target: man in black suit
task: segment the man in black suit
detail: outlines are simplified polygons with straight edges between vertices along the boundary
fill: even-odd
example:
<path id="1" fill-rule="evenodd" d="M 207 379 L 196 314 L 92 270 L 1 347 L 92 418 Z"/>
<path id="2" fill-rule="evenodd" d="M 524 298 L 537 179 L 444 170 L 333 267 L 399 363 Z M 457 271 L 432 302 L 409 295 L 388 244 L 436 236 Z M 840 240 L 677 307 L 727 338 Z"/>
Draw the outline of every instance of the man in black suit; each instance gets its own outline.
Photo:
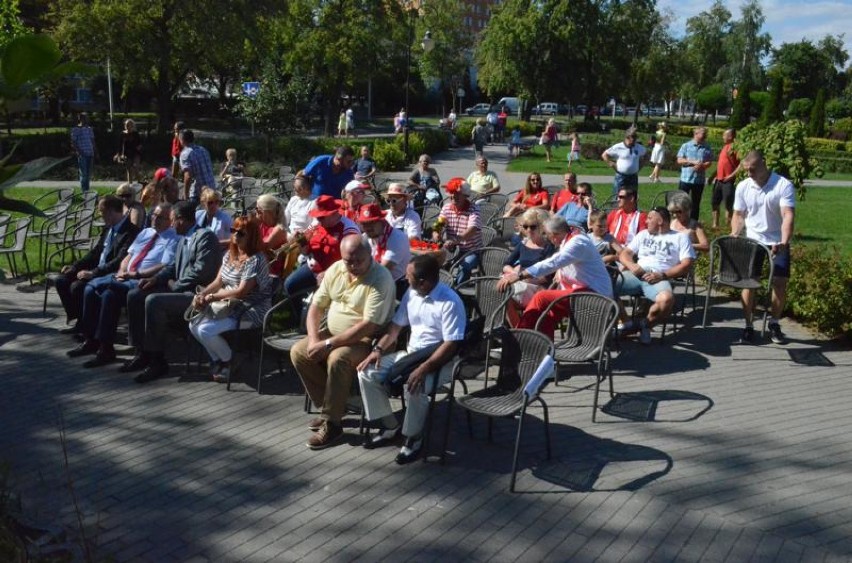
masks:
<path id="1" fill-rule="evenodd" d="M 75 325 L 63 329 L 59 332 L 70 334 L 79 334 L 79 322 L 85 286 L 92 279 L 116 272 L 140 230 L 124 215 L 123 202 L 119 197 L 108 195 L 99 200 L 98 210 L 105 224 L 103 231 L 96 246 L 74 264 L 64 266 L 61 271 L 62 276 L 57 279 L 55 285 L 67 317 L 67 322 L 78 321 Z"/>
<path id="2" fill-rule="evenodd" d="M 180 202 L 172 208 L 172 224 L 176 231 L 183 239 L 178 244 L 174 262 L 162 270 L 154 277 L 141 281 L 138 288 L 129 292 L 127 300 L 130 344 L 136 347 L 136 356 L 118 370 L 124 373 L 146 369 L 134 379 L 140 384 L 159 378 L 167 373 L 168 367 L 164 354 L 167 330 L 166 326 L 170 320 L 180 318 L 192 301 L 196 285 L 207 286 L 217 276 L 222 262 L 222 250 L 216 235 L 210 229 L 197 226 L 195 222 L 194 205 L 189 202 Z"/>

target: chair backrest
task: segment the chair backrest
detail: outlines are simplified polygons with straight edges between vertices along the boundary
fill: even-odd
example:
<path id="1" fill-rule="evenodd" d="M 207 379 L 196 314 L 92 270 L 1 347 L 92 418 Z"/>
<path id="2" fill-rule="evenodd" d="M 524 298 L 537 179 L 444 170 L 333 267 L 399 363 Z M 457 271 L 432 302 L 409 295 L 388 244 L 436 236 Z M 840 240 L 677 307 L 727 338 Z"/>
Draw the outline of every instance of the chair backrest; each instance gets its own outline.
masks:
<path id="1" fill-rule="evenodd" d="M 453 287 L 455 280 L 454 276 L 447 270 L 443 269 L 439 269 L 439 281 L 444 282 L 448 287 Z"/>
<path id="2" fill-rule="evenodd" d="M 618 203 L 617 195 L 610 195 L 604 202 L 599 205 L 598 209 L 607 213 L 617 208 L 617 201 Z"/>
<path id="3" fill-rule="evenodd" d="M 497 276 L 483 276 L 469 279 L 455 288 L 462 296 L 464 301 L 466 288 L 473 288 L 473 297 L 475 301 L 475 315 L 483 315 L 486 319 L 484 330 L 488 333 L 495 328 L 504 324 L 506 307 L 512 295 L 512 290 L 502 292 L 497 289 L 497 283 L 501 278 Z"/>
<path id="4" fill-rule="evenodd" d="M 521 353 L 518 365 L 518 375 L 521 381 L 521 385 L 515 392 L 523 395 L 524 389 L 529 381 L 535 373 L 538 367 L 545 358 L 549 356 L 554 357 L 554 345 L 546 336 L 539 332 L 527 329 L 510 329 L 509 332 L 517 342 L 520 349 Z"/>
<path id="5" fill-rule="evenodd" d="M 22 217 L 17 220 L 15 230 L 9 234 L 14 234 L 14 237 L 12 245 L 9 249 L 15 252 L 23 251 L 25 247 L 28 232 L 33 218 L 28 216 L 26 217 Z"/>
<path id="6" fill-rule="evenodd" d="M 550 197 L 552 197 L 556 195 L 559 191 L 563 189 L 564 185 L 547 185 L 549 186 L 544 186 L 544 189 L 546 189 Z"/>
<path id="7" fill-rule="evenodd" d="M 768 279 L 772 279 L 773 267 L 770 248 L 756 241 L 743 236 L 723 236 L 715 239 L 711 245 L 711 275 L 715 273 L 718 282 L 724 285 L 737 285 L 746 280 L 757 282 L 767 278 L 763 274 L 765 264 L 769 263 Z"/>
<path id="8" fill-rule="evenodd" d="M 421 215 L 422 229 L 431 229 L 438 217 L 441 210 L 438 206 L 428 204 L 416 210 Z"/>
<path id="9" fill-rule="evenodd" d="M 518 233 L 517 226 L 519 217 L 499 217 L 492 220 L 491 225 L 497 232 L 498 239 L 502 241 L 507 241 L 511 239 L 511 237 Z"/>
<path id="10" fill-rule="evenodd" d="M 500 214 L 502 207 L 494 203 L 487 201 L 481 201 L 483 202 L 476 204 L 479 209 L 481 224 L 486 225 L 492 221 L 496 217 Z"/>
<path id="11" fill-rule="evenodd" d="M 612 332 L 618 317 L 618 304 L 611 298 L 592 292 L 574 292 L 558 299 L 551 303 L 543 312 L 536 323 L 536 331 L 540 324 L 553 307 L 560 303 L 568 302 L 569 316 L 568 328 L 564 340 L 570 347 L 583 346 L 590 349 L 599 349 L 603 351 L 606 343 Z"/>
<path id="12" fill-rule="evenodd" d="M 507 194 L 498 193 L 494 193 L 482 197 L 477 200 L 479 206 L 486 202 L 491 203 L 498 206 L 502 212 L 506 205 L 509 200 Z"/>
<path id="13" fill-rule="evenodd" d="M 675 194 L 689 195 L 681 190 L 666 190 L 656 194 L 652 201 L 650 208 L 655 207 L 659 205 L 667 207 L 671 200 Z"/>
<path id="14" fill-rule="evenodd" d="M 497 236 L 496 230 L 492 227 L 488 226 L 482 226 L 481 229 L 482 242 L 483 246 L 490 246 L 493 242 Z"/>
<path id="15" fill-rule="evenodd" d="M 494 276 L 498 277 L 502 274 L 503 264 L 505 260 L 511 253 L 508 249 L 497 247 L 485 247 L 479 250 L 480 258 L 480 271 L 483 276 Z"/>

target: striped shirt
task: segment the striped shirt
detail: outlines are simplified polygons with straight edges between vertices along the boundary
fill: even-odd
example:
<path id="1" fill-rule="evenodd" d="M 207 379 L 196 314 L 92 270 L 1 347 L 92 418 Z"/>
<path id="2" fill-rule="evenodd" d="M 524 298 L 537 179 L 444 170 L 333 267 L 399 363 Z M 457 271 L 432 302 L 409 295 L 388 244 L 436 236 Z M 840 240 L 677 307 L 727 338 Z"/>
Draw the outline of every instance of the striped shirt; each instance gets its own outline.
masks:
<path id="1" fill-rule="evenodd" d="M 94 156 L 94 134 L 92 128 L 88 126 L 78 126 L 72 128 L 70 134 L 72 146 L 81 156 Z"/>
<path id="2" fill-rule="evenodd" d="M 458 246 L 463 251 L 467 251 L 482 248 L 481 220 L 478 207 L 468 200 L 466 209 L 462 211 L 458 210 L 454 204 L 450 203 L 444 205 L 438 217 L 443 217 L 446 221 L 445 233 L 448 239 L 455 239 L 459 237 L 471 227 L 476 227 L 476 232 L 473 237 L 467 240 L 458 240 Z"/>
<path id="3" fill-rule="evenodd" d="M 242 300 L 251 307 L 241 317 L 241 322 L 250 321 L 253 326 L 260 326 L 266 313 L 271 307 L 272 280 L 269 275 L 268 263 L 262 253 L 257 253 L 247 259 L 241 266 L 235 262 L 231 262 L 228 252 L 223 258 L 220 274 L 223 289 L 228 291 L 236 289 L 244 280 L 256 279 L 257 285 Z"/>

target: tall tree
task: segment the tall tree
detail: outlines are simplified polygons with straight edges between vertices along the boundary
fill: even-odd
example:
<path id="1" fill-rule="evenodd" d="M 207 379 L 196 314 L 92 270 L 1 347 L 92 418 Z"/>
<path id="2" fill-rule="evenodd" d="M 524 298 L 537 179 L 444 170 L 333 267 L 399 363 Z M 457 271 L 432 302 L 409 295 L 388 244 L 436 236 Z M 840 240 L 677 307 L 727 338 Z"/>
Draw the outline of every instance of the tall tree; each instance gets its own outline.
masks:
<path id="1" fill-rule="evenodd" d="M 751 86 L 747 80 L 739 86 L 736 92 L 731 115 L 729 121 L 730 126 L 737 129 L 740 129 L 750 124 L 751 114 Z"/>
<path id="2" fill-rule="evenodd" d="M 449 98 L 454 100 L 459 81 L 464 75 L 470 63 L 470 51 L 473 45 L 473 37 L 464 24 L 464 19 L 467 8 L 465 4 L 454 0 L 435 0 L 427 5 L 418 21 L 418 29 L 414 37 L 422 39 L 428 31 L 433 41 L 434 48 L 420 57 L 420 73 L 424 81 L 433 80 L 437 82 L 437 89 L 442 93 L 442 102 Z"/>
<path id="3" fill-rule="evenodd" d="M 779 75 L 773 78 L 769 94 L 770 95 L 768 103 L 765 105 L 761 113 L 760 122 L 763 127 L 783 120 L 783 80 Z"/>
<path id="4" fill-rule="evenodd" d="M 723 44 L 723 51 L 718 54 L 726 58 L 726 64 L 720 69 L 718 77 L 724 84 L 738 85 L 747 81 L 752 88 L 762 88 L 765 82 L 764 71 L 761 61 L 768 55 L 771 47 L 771 36 L 767 33 L 761 32 L 765 19 L 758 0 L 748 0 L 741 8 L 741 18 L 732 23 L 730 32 L 725 37 Z"/>
<path id="5" fill-rule="evenodd" d="M 770 75 L 783 77 L 788 95 L 792 98 L 813 97 L 819 88 L 826 88 L 829 95 L 836 95 L 840 93 L 842 82 L 841 74 L 839 70 L 849 57 L 841 42 L 837 44 L 838 38 L 828 35 L 817 45 L 809 40 L 803 40 L 796 43 L 785 43 L 772 51 L 772 62 L 768 71 Z"/>
<path id="6" fill-rule="evenodd" d="M 686 66 L 691 72 L 688 78 L 696 89 L 703 88 L 718 81 L 720 72 L 726 63 L 724 43 L 732 28 L 731 13 L 725 6 L 722 0 L 715 0 L 709 9 L 688 19 L 686 25 L 687 34 L 684 41 Z"/>
<path id="7" fill-rule="evenodd" d="M 825 134 L 825 91 L 820 89 L 815 100 L 808 125 L 808 134 L 812 137 L 823 137 Z"/>

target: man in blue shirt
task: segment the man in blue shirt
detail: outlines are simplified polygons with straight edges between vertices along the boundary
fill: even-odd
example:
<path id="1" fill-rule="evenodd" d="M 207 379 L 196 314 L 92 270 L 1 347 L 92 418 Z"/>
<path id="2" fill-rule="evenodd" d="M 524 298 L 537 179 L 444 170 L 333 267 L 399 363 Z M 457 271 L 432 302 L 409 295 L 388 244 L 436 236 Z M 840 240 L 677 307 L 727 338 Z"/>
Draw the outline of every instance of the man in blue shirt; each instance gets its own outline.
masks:
<path id="1" fill-rule="evenodd" d="M 692 201 L 691 215 L 692 219 L 698 220 L 701 199 L 705 182 L 705 172 L 712 162 L 713 154 L 711 147 L 706 143 L 707 129 L 703 127 L 696 127 L 694 131 L 693 140 L 684 143 L 680 148 L 677 155 L 677 161 L 681 168 L 679 188 L 689 194 Z"/>
<path id="2" fill-rule="evenodd" d="M 354 152 L 350 146 L 338 147 L 333 155 L 324 155 L 313 158 L 304 169 L 297 173 L 297 176 L 302 176 L 310 179 L 313 185 L 311 197 L 316 198 L 322 195 L 330 195 L 340 200 L 343 188 L 350 181 L 354 179 L 354 173 L 352 169 L 354 160 Z"/>
<path id="3" fill-rule="evenodd" d="M 89 190 L 91 170 L 97 150 L 95 142 L 93 130 L 89 125 L 87 113 L 80 113 L 78 120 L 78 125 L 72 129 L 70 135 L 72 148 L 76 154 L 78 159 L 79 175 L 81 191 L 85 193 Z"/>
<path id="4" fill-rule="evenodd" d="M 209 153 L 205 148 L 194 143 L 194 134 L 192 130 L 186 129 L 180 132 L 180 141 L 183 148 L 180 154 L 180 166 L 183 176 L 184 198 L 198 204 L 201 192 L 204 187 L 216 188 L 216 181 L 212 163 Z"/>
<path id="5" fill-rule="evenodd" d="M 171 226 L 171 204 L 161 203 L 155 209 L 151 216 L 153 226 L 142 231 L 131 246 L 116 273 L 93 279 L 84 290 L 83 305 L 79 328 L 85 339 L 81 345 L 66 354 L 71 357 L 95 354 L 94 358 L 82 364 L 88 368 L 104 365 L 115 360 L 116 354 L 113 345 L 121 308 L 126 302 L 128 292 L 138 286 L 139 280 L 153 276 L 167 265 L 173 262 L 179 237 Z"/>

